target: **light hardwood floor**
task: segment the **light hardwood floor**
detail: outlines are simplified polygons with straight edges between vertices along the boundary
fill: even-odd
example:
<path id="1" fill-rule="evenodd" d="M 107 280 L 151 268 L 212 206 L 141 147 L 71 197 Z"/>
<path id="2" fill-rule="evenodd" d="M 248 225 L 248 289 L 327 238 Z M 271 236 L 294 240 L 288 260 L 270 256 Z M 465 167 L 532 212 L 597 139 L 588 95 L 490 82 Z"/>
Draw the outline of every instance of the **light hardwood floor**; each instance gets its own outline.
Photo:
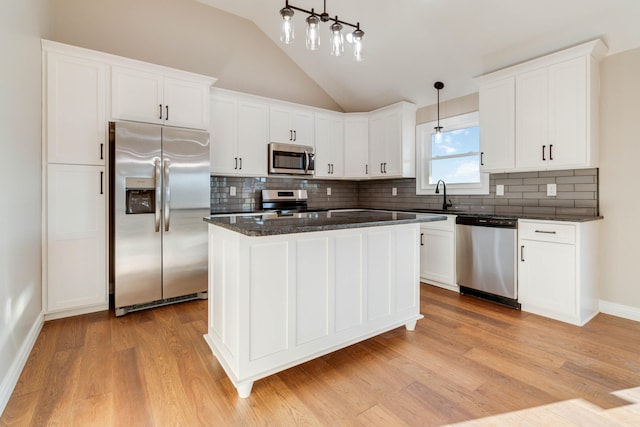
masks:
<path id="1" fill-rule="evenodd" d="M 93 426 L 359 425 L 368 426 L 414 425 L 433 426 L 463 422 L 473 425 L 560 425 L 544 421 L 564 406 L 576 418 L 565 425 L 626 425 L 625 416 L 614 417 L 595 423 L 594 410 L 613 414 L 629 409 L 640 417 L 640 403 L 640 391 L 612 392 L 640 387 L 640 323 L 601 314 L 580 328 L 425 285 L 421 287 L 421 310 L 424 316 L 413 333 L 400 328 L 256 382 L 249 399 L 240 399 L 202 337 L 206 330 L 206 301 L 195 301 L 130 314 L 116 319 L 111 311 L 46 322 L 0 421 L 1 426 Z M 628 425 L 637 425 L 638 417 Z"/>

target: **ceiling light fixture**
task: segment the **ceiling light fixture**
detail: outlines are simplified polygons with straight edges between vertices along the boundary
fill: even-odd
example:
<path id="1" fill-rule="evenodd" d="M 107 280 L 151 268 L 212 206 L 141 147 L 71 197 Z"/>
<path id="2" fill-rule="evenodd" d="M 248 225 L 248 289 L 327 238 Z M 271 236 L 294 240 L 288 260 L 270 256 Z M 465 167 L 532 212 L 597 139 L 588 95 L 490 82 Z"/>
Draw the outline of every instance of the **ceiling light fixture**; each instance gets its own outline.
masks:
<path id="1" fill-rule="evenodd" d="M 313 8 L 309 11 L 289 4 L 288 0 L 286 0 L 285 7 L 280 10 L 280 14 L 282 18 L 281 33 L 280 40 L 286 44 L 291 44 L 294 39 L 294 29 L 292 21 L 294 10 L 302 12 L 309 15 L 306 19 L 307 26 L 306 37 L 306 45 L 309 50 L 317 50 L 320 45 L 319 23 L 333 21 L 330 27 L 330 37 L 331 54 L 335 56 L 341 56 L 344 51 L 344 38 L 342 32 L 343 26 L 349 26 L 356 29 L 351 33 L 347 34 L 347 41 L 354 45 L 353 54 L 355 61 L 361 61 L 364 59 L 363 52 L 363 43 L 364 31 L 360 29 L 359 23 L 353 24 L 345 21 L 339 20 L 337 15 L 333 19 L 326 11 L 326 0 L 324 0 L 324 6 L 322 14 L 316 14 Z"/>
<path id="2" fill-rule="evenodd" d="M 441 134 L 443 128 L 440 124 L 440 101 L 439 96 L 440 90 L 444 88 L 444 83 L 438 81 L 434 83 L 434 87 L 437 91 L 437 126 L 435 127 L 434 128 L 437 135 Z"/>

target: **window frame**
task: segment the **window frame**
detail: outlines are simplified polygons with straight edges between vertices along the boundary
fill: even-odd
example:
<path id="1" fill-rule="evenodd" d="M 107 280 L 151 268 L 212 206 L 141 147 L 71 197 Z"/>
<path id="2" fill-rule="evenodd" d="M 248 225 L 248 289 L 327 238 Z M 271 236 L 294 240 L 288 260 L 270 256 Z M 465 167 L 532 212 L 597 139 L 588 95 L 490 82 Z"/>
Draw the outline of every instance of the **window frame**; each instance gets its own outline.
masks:
<path id="1" fill-rule="evenodd" d="M 434 128 L 437 124 L 437 120 L 416 125 L 416 195 L 433 195 L 435 192 L 436 184 L 429 184 L 431 152 L 431 142 L 432 136 L 435 132 Z M 480 174 L 480 183 L 447 183 L 447 193 L 453 195 L 489 195 L 489 173 L 482 171 L 479 164 Z M 440 124 L 445 131 L 449 131 L 471 127 L 479 126 L 479 111 L 469 113 L 445 118 L 440 120 Z M 477 154 L 482 154 L 479 150 Z"/>

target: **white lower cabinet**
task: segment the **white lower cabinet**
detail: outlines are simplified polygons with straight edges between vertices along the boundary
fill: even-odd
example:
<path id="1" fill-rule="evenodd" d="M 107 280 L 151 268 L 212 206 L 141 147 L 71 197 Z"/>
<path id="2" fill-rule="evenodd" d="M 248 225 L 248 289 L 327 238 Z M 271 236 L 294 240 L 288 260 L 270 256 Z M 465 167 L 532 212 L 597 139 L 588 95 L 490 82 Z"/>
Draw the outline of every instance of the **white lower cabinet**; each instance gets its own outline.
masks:
<path id="1" fill-rule="evenodd" d="M 248 396 L 254 381 L 293 366 L 403 325 L 412 330 L 420 316 L 419 273 L 419 224 L 401 224 L 400 225 L 257 237 L 246 236 L 214 225 L 209 225 L 209 322 L 206 340 L 241 396 Z"/>
<path id="2" fill-rule="evenodd" d="M 423 281 L 436 286 L 456 291 L 460 290 L 456 284 L 455 271 L 455 215 L 448 215 L 446 221 L 442 221 L 422 223 L 420 227 L 420 277 Z"/>
<path id="3" fill-rule="evenodd" d="M 57 317 L 54 313 L 68 310 L 76 310 L 76 314 L 108 308 L 106 275 L 106 179 L 104 166 L 94 166 L 49 164 L 47 168 L 47 231 L 47 255 L 45 311 L 49 318 Z"/>
<path id="4" fill-rule="evenodd" d="M 597 273 L 597 245 L 599 221 L 573 222 L 519 220 L 518 228 L 519 238 L 518 287 L 519 301 L 522 305 L 522 310 L 581 326 L 585 324 L 598 313 Z"/>

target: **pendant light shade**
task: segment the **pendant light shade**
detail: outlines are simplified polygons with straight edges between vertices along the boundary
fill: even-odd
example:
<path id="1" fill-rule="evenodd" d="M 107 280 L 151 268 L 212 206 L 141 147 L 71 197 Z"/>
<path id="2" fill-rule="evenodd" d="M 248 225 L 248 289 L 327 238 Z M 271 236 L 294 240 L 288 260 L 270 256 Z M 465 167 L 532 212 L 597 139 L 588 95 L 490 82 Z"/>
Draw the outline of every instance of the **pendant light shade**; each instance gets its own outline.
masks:
<path id="1" fill-rule="evenodd" d="M 343 26 L 337 20 L 337 15 L 336 18 L 336 22 L 330 26 L 331 34 L 331 54 L 335 56 L 341 56 L 344 51 L 344 38 L 342 32 Z"/>
<path id="2" fill-rule="evenodd" d="M 306 19 L 307 24 L 306 43 L 307 48 L 311 50 L 317 50 L 320 45 L 320 41 L 319 26 L 320 20 L 317 15 L 313 14 Z"/>
<path id="3" fill-rule="evenodd" d="M 352 34 L 352 37 L 354 45 L 354 59 L 359 62 L 364 60 L 363 49 L 363 43 L 364 31 L 360 30 L 359 23 L 356 29 Z"/>
<path id="4" fill-rule="evenodd" d="M 291 19 L 294 15 L 294 11 L 288 7 L 280 9 L 280 13 L 283 19 L 281 26 L 281 31 L 280 38 L 281 42 L 287 44 L 291 44 L 294 39 L 294 30 L 293 23 Z"/>

